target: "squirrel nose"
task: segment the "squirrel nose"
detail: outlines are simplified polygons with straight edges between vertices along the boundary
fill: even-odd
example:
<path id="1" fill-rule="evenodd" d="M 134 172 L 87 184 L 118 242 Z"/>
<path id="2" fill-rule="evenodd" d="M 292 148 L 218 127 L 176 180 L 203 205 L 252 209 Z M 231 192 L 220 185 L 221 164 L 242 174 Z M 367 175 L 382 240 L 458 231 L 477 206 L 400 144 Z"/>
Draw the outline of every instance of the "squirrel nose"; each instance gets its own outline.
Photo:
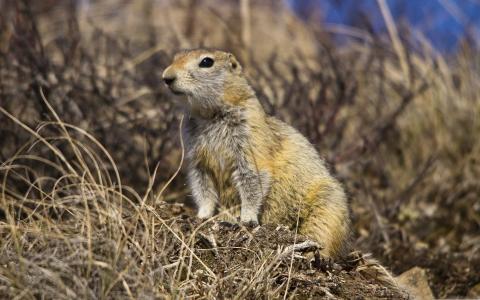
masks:
<path id="1" fill-rule="evenodd" d="M 175 81 L 176 77 L 164 77 L 163 79 L 166 84 L 169 85 L 173 83 Z"/>

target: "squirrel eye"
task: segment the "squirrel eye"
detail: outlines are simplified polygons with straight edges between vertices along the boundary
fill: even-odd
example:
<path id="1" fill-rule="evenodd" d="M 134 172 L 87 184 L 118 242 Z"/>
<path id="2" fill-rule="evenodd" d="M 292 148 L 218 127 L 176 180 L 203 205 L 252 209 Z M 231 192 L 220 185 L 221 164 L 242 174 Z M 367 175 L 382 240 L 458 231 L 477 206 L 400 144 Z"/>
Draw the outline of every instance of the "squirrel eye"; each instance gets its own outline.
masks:
<path id="1" fill-rule="evenodd" d="M 209 57 L 204 57 L 206 58 L 203 58 L 199 65 L 199 67 L 204 68 L 209 68 L 213 66 L 214 62 L 214 60 L 213 59 Z"/>

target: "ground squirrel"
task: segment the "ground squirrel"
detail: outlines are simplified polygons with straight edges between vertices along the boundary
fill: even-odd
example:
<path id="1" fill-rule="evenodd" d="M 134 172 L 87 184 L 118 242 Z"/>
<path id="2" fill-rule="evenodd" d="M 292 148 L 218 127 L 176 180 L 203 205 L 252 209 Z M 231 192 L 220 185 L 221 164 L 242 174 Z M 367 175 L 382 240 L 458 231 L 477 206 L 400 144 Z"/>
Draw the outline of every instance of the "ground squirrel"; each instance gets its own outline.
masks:
<path id="1" fill-rule="evenodd" d="M 324 247 L 322 254 L 329 257 L 338 257 L 345 252 L 350 230 L 350 219 L 346 196 L 341 184 L 331 175 L 315 149 L 302 134 L 287 124 L 265 113 L 253 90 L 249 85 L 236 58 L 230 53 L 214 50 L 199 49 L 180 52 L 175 56 L 172 64 L 164 70 L 163 79 L 173 93 L 187 95 L 189 116 L 185 127 L 186 145 L 186 156 L 188 160 L 188 180 L 194 200 L 198 208 L 198 218 L 211 218 L 220 204 L 229 207 L 240 204 L 240 221 L 247 223 L 281 223 L 295 228 L 298 220 L 300 233 L 318 242 Z"/>

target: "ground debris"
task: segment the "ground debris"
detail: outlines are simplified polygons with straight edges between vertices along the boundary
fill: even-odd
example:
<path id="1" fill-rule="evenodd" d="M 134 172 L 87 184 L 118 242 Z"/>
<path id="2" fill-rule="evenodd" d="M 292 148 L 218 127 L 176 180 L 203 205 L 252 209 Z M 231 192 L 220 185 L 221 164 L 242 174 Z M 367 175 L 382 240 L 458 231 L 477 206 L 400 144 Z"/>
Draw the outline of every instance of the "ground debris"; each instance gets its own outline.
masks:
<path id="1" fill-rule="evenodd" d="M 183 232 L 187 236 L 191 234 L 197 236 L 196 243 L 193 249 L 200 259 L 204 261 L 215 274 L 222 274 L 229 277 L 228 282 L 223 282 L 223 288 L 217 296 L 224 296 L 241 293 L 248 298 L 255 298 L 258 293 L 279 290 L 281 296 L 286 290 L 289 295 L 301 298 L 313 298 L 317 297 L 328 298 L 405 298 L 406 296 L 365 278 L 355 270 L 354 266 L 341 261 L 335 261 L 321 256 L 321 246 L 289 230 L 285 227 L 272 224 L 266 224 L 253 228 L 245 227 L 241 225 L 222 221 L 210 221 L 206 223 L 201 223 L 194 217 L 181 220 L 193 225 L 180 227 L 185 228 L 190 228 L 192 232 Z M 251 290 L 242 289 L 239 285 L 246 277 L 250 277 Z M 200 268 L 199 264 L 193 263 L 194 268 Z M 252 271 L 257 273 L 252 277 Z"/>
<path id="2" fill-rule="evenodd" d="M 427 275 L 425 270 L 419 267 L 415 267 L 403 273 L 396 278 L 400 286 L 404 287 L 408 291 L 410 295 L 416 299 L 435 299 L 429 285 Z"/>

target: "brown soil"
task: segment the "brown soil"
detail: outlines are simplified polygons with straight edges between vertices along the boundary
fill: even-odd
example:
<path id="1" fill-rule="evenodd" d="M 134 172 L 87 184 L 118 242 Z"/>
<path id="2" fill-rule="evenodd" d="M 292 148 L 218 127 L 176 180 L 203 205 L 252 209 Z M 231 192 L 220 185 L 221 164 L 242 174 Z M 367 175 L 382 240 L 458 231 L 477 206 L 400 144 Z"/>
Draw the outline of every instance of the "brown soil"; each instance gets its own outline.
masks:
<path id="1" fill-rule="evenodd" d="M 282 290 L 281 295 L 288 290 L 288 297 L 299 299 L 325 298 L 354 299 L 389 298 L 396 299 L 407 299 L 409 295 L 388 288 L 373 279 L 366 278 L 356 270 L 357 262 L 344 260 L 335 261 L 322 257 L 319 253 L 319 249 L 314 247 L 295 252 L 293 259 L 291 254 L 285 255 L 286 247 L 304 242 L 306 238 L 296 234 L 284 226 L 272 224 L 267 224 L 253 228 L 222 221 L 212 221 L 201 224 L 199 219 L 183 214 L 176 218 L 175 227 L 180 229 L 185 234 L 184 238 L 190 241 L 195 230 L 194 249 L 199 258 L 216 274 L 230 274 L 229 278 L 222 283 L 221 289 L 214 292 L 216 297 L 225 298 L 240 294 L 247 299 L 256 299 L 260 295 L 268 296 L 257 289 L 264 288 L 268 291 Z M 208 282 L 202 282 L 203 267 L 197 262 L 193 261 L 190 276 L 196 279 L 199 286 L 203 286 L 204 292 L 208 293 Z M 258 271 L 258 279 L 264 281 L 265 288 L 253 283 L 254 289 L 249 290 L 249 285 L 245 283 L 245 273 L 250 273 L 252 269 Z M 184 210 L 178 206 L 172 206 L 175 215 Z M 162 215 L 168 218 L 170 209 L 166 209 Z M 172 254 L 173 262 L 179 258 Z"/>

